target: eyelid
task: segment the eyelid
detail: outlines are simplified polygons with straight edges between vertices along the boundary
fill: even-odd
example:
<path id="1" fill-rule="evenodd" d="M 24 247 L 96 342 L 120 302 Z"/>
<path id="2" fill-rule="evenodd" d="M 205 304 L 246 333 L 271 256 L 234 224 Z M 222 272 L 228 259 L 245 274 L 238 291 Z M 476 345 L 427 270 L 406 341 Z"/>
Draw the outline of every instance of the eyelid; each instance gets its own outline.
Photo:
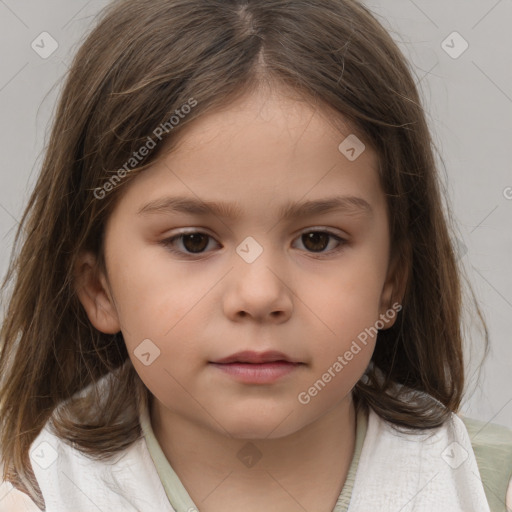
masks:
<path id="1" fill-rule="evenodd" d="M 296 236 L 313 231 L 318 232 L 326 232 L 326 233 L 338 236 L 342 238 L 348 238 L 349 235 L 338 228 L 335 228 L 327 226 L 313 226 L 301 229 Z"/>

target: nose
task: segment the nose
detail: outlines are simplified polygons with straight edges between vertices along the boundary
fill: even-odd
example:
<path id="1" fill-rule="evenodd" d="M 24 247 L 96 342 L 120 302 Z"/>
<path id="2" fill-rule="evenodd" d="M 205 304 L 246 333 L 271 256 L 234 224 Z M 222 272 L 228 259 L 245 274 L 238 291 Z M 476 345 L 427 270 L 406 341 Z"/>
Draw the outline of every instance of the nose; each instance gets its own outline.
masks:
<path id="1" fill-rule="evenodd" d="M 251 318 L 259 322 L 272 321 L 276 323 L 285 322 L 291 315 L 293 307 L 293 301 L 294 293 L 290 286 L 290 278 L 283 266 L 279 266 L 271 256 L 271 250 L 264 250 L 256 260 L 249 263 L 236 255 L 234 267 L 227 277 L 223 298 L 223 304 L 225 315 L 234 321 Z"/>

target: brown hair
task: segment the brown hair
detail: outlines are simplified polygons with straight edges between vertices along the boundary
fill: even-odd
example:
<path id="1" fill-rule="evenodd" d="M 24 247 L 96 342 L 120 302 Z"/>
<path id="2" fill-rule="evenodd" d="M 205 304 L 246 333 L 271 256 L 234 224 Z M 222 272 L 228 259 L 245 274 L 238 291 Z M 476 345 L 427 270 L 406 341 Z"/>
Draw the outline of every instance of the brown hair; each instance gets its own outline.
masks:
<path id="1" fill-rule="evenodd" d="M 393 327 L 380 331 L 370 367 L 354 389 L 354 398 L 393 424 L 413 429 L 437 427 L 460 406 L 465 382 L 460 318 L 462 303 L 460 273 L 449 232 L 449 215 L 445 213 L 433 151 L 433 145 L 411 69 L 393 39 L 366 8 L 353 0 L 118 0 L 108 7 L 75 56 L 60 98 L 42 169 L 17 232 L 11 261 L 2 289 L 15 280 L 1 331 L 0 441 L 5 468 L 4 478 L 30 493 L 39 505 L 44 506 L 28 458 L 29 447 L 49 418 L 57 434 L 85 452 L 101 458 L 126 447 L 140 436 L 136 401 L 148 399 L 147 392 L 129 360 L 121 332 L 110 336 L 94 329 L 77 297 L 74 269 L 80 253 L 87 249 L 97 254 L 103 271 L 103 235 L 105 222 L 127 183 L 162 155 L 162 150 L 194 119 L 237 98 L 264 81 L 289 87 L 334 118 L 345 119 L 379 155 L 381 184 L 388 200 L 392 253 L 397 262 L 397 283 L 403 283 L 402 308 Z M 196 106 L 165 134 L 150 153 L 127 171 L 126 164 L 133 156 L 180 107 L 194 99 Z M 391 391 L 394 384 L 402 384 L 418 393 L 415 401 Z M 99 394 L 93 384 L 108 375 L 106 388 Z M 480 309 L 476 306 L 478 315 L 488 336 Z M 23 236 L 20 253 L 13 254 Z"/>

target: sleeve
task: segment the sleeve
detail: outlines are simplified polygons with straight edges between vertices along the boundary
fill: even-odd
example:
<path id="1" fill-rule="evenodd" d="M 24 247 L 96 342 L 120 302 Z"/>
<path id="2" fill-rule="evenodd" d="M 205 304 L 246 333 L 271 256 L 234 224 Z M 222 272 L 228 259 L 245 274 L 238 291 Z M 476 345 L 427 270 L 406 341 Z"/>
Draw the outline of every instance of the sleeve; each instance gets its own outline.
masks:
<path id="1" fill-rule="evenodd" d="M 491 512 L 512 512 L 512 430 L 501 425 L 464 417 L 459 415 L 464 422 L 469 434 L 477 462 L 479 471 Z"/>

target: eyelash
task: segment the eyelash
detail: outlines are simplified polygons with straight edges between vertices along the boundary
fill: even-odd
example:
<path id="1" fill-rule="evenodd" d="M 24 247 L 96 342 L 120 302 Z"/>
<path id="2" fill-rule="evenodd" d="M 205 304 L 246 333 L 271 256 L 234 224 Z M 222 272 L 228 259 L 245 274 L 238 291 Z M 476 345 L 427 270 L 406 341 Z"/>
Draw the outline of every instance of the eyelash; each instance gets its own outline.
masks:
<path id="1" fill-rule="evenodd" d="M 206 252 L 189 253 L 178 250 L 171 247 L 175 241 L 181 239 L 185 236 L 193 234 L 197 234 L 204 235 L 211 239 L 213 239 L 212 235 L 199 231 L 192 231 L 188 232 L 183 232 L 161 241 L 160 244 L 166 248 L 170 252 L 192 258 L 202 256 Z M 315 229 L 303 232 L 296 238 L 300 238 L 304 235 L 311 233 L 323 233 L 334 239 L 338 242 L 338 246 L 330 251 L 324 252 L 310 252 L 313 258 L 319 259 L 331 255 L 335 254 L 341 251 L 347 243 L 347 241 L 334 233 L 326 230 Z"/>

